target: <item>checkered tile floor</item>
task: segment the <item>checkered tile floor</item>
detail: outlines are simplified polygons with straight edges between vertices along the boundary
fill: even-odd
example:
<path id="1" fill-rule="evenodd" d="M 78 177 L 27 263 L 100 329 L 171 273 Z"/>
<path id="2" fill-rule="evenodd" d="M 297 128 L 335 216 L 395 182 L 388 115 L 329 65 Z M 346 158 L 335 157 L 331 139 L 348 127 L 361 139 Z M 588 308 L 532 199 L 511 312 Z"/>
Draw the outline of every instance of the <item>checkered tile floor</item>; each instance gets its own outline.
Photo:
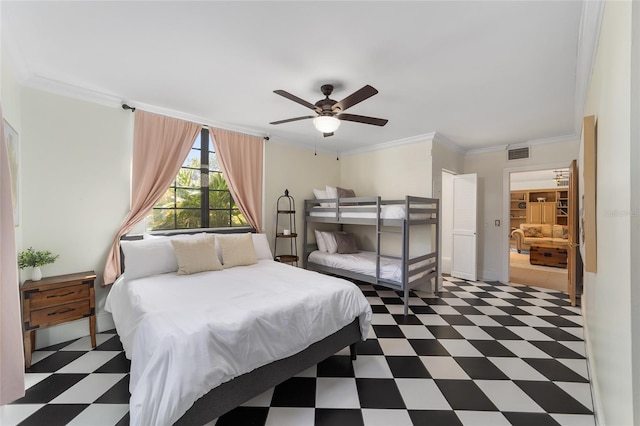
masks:
<path id="1" fill-rule="evenodd" d="M 523 286 L 515 287 L 497 283 L 467 282 L 446 277 L 440 297 L 435 298 L 420 292 L 411 293 L 409 317 L 402 316 L 402 302 L 398 294 L 387 289 L 364 284 L 359 285 L 373 307 L 373 326 L 368 340 L 361 344 L 357 361 L 351 363 L 347 349 L 268 391 L 212 422 L 215 426 L 238 425 L 386 425 L 595 425 L 579 308 L 570 307 L 565 295 L 554 291 Z M 128 407 L 129 362 L 125 357 L 118 337 L 113 331 L 98 334 L 98 347 L 91 350 L 88 337 L 36 351 L 26 377 L 27 389 L 25 397 L 8 406 L 0 407 L 0 425 L 125 425 L 129 422 Z"/>

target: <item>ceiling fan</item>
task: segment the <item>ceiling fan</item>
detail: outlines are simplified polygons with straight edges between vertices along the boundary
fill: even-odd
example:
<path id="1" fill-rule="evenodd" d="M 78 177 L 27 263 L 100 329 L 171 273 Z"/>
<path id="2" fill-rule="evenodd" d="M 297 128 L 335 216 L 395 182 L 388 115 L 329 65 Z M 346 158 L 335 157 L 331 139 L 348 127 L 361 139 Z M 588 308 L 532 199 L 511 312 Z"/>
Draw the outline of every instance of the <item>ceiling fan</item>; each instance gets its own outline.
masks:
<path id="1" fill-rule="evenodd" d="M 317 130 L 323 133 L 324 137 L 332 136 L 339 126 L 341 120 L 380 126 L 386 125 L 389 120 L 365 116 L 344 113 L 345 110 L 365 100 L 378 93 L 376 89 L 369 85 L 367 85 L 340 101 L 336 101 L 329 98 L 335 86 L 329 84 L 321 85 L 321 90 L 325 98 L 320 100 L 313 104 L 302 99 L 283 90 L 274 90 L 275 93 L 315 111 L 317 116 L 305 116 L 293 118 L 272 122 L 270 124 L 275 125 L 295 121 L 314 118 L 314 125 Z"/>

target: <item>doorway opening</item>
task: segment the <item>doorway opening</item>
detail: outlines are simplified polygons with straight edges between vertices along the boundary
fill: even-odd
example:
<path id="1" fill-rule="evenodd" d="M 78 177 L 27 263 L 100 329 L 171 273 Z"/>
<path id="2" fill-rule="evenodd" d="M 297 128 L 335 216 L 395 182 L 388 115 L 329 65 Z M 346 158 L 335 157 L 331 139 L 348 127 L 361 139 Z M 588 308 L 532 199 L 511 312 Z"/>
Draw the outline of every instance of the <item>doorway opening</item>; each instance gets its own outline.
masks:
<path id="1" fill-rule="evenodd" d="M 510 173 L 509 182 L 510 186 L 509 201 L 510 206 L 509 241 L 509 282 L 546 288 L 568 292 L 568 224 L 569 208 L 576 208 L 569 205 L 569 168 L 556 168 L 551 169 Z"/>

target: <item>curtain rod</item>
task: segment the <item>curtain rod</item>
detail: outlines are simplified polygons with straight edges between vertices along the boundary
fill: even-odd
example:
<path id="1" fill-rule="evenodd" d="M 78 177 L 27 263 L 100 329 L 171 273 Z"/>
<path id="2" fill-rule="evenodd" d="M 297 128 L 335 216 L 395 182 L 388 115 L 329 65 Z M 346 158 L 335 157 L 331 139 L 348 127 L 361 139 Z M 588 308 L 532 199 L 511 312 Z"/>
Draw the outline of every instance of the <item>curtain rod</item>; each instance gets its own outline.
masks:
<path id="1" fill-rule="evenodd" d="M 124 103 L 121 105 L 124 110 L 130 110 L 131 112 L 135 112 L 136 108 L 130 106 L 125 103 Z M 269 136 L 265 136 L 262 138 L 266 141 L 268 141 L 270 140 Z M 207 127 L 210 127 L 208 126 L 204 125 Z"/>

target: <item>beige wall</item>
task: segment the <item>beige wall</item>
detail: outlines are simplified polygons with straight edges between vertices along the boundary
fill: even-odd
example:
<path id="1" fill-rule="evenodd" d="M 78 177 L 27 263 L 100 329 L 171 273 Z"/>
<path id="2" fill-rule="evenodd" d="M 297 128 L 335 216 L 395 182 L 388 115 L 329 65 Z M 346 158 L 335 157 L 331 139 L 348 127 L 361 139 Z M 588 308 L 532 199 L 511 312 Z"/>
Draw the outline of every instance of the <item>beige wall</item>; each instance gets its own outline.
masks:
<path id="1" fill-rule="evenodd" d="M 606 2 L 595 64 L 592 76 L 585 115 L 596 115 L 597 124 L 597 273 L 586 273 L 584 279 L 583 309 L 585 322 L 585 334 L 589 355 L 590 367 L 600 424 L 613 425 L 636 425 L 640 419 L 638 395 L 632 384 L 640 378 L 640 357 L 632 355 L 632 343 L 640 338 L 632 329 L 638 330 L 638 320 L 632 321 L 631 296 L 633 286 L 638 287 L 638 277 L 630 275 L 632 261 L 637 263 L 638 259 L 632 259 L 629 253 L 631 243 L 630 168 L 639 166 L 630 162 L 631 96 L 632 9 L 638 6 L 629 2 Z M 636 65 L 635 72 L 640 71 Z"/>
<path id="2" fill-rule="evenodd" d="M 276 206 L 278 197 L 284 194 L 285 189 L 289 190 L 290 195 L 294 197 L 296 204 L 296 222 L 298 253 L 301 259 L 303 253 L 302 249 L 304 217 L 304 199 L 314 199 L 313 189 L 324 189 L 326 185 L 335 186 L 339 184 L 339 163 L 334 155 L 319 152 L 315 156 L 313 151 L 287 144 L 282 144 L 272 139 L 266 142 L 265 151 L 265 231 L 273 252 L 275 236 Z M 286 239 L 278 242 L 279 248 L 281 243 L 286 243 Z M 278 250 L 279 253 L 284 254 L 287 252 Z M 301 260 L 297 265 L 302 266 Z M 284 215 L 281 219 L 287 218 Z"/>
<path id="3" fill-rule="evenodd" d="M 357 154 L 345 155 L 340 159 L 340 183 L 342 187 L 353 188 L 358 196 L 380 196 L 384 198 L 401 198 L 407 195 L 429 197 L 432 193 L 432 178 L 431 141 L 416 143 L 361 153 Z"/>
<path id="4" fill-rule="evenodd" d="M 579 145 L 578 139 L 564 142 L 531 145 L 529 159 L 522 160 L 508 161 L 506 152 L 502 150 L 466 155 L 464 162 L 464 173 L 478 173 L 478 275 L 478 279 L 508 281 L 508 233 L 509 229 L 508 194 L 509 172 L 537 169 L 546 169 L 558 166 L 569 166 L 571 161 L 577 158 Z M 501 220 L 501 227 L 495 226 L 495 219 Z"/>

